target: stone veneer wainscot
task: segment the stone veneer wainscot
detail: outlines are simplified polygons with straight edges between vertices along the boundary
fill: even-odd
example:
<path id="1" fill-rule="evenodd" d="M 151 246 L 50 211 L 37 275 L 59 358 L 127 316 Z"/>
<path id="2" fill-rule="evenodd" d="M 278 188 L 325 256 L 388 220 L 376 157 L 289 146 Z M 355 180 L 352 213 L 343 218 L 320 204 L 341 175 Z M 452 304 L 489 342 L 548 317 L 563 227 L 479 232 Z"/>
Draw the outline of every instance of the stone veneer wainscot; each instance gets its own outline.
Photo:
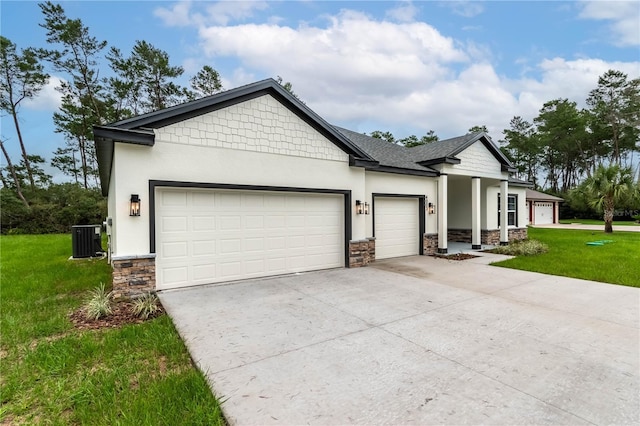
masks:
<path id="1" fill-rule="evenodd" d="M 375 238 L 368 238 L 363 240 L 351 241 L 349 243 L 349 267 L 363 267 L 375 261 Z"/>
<path id="2" fill-rule="evenodd" d="M 113 274 L 113 293 L 115 298 L 140 296 L 145 293 L 155 291 L 155 253 L 150 255 L 134 256 L 127 256 L 112 258 Z"/>

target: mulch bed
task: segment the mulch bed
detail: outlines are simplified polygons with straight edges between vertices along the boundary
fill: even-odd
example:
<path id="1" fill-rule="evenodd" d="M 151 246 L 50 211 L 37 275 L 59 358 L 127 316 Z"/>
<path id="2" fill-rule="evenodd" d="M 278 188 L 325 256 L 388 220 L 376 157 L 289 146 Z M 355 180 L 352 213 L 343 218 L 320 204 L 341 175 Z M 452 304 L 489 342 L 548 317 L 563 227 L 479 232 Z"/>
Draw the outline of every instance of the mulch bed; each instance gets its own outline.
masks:
<path id="1" fill-rule="evenodd" d="M 165 312 L 161 305 L 159 311 L 147 319 L 141 319 L 134 315 L 132 311 L 133 304 L 127 300 L 113 302 L 112 308 L 113 312 L 109 316 L 95 320 L 86 318 L 82 307 L 72 312 L 69 317 L 76 329 L 85 330 L 91 330 L 107 328 L 117 328 L 129 324 L 140 324 L 164 314 Z"/>
<path id="2" fill-rule="evenodd" d="M 465 253 L 455 253 L 457 254 L 446 255 L 442 254 L 438 254 L 434 255 L 434 257 L 447 259 L 450 260 L 454 260 L 458 261 L 470 259 L 480 257 L 478 256 L 477 256 Z"/>

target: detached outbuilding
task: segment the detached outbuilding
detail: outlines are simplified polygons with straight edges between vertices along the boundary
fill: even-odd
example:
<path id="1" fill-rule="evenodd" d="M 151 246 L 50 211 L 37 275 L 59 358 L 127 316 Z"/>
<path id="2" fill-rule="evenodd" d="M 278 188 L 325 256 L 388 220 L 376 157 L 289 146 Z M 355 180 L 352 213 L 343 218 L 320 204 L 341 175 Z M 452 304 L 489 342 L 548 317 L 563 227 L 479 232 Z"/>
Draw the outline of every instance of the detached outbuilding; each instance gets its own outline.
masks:
<path id="1" fill-rule="evenodd" d="M 485 133 L 475 133 L 411 149 L 331 125 L 270 78 L 184 104 L 107 125 L 94 128 L 102 190 L 108 198 L 109 255 L 114 269 L 114 289 L 120 293 L 158 290 L 329 268 L 364 266 L 376 259 L 447 252 L 449 241 L 465 241 L 470 249 L 526 238 L 527 212 L 525 204 L 525 184 L 509 177 L 515 168 Z"/>
<path id="2" fill-rule="evenodd" d="M 529 224 L 534 225 L 557 224 L 559 220 L 559 203 L 564 202 L 562 198 L 536 191 L 531 189 L 526 190 L 527 209 L 529 213 Z"/>

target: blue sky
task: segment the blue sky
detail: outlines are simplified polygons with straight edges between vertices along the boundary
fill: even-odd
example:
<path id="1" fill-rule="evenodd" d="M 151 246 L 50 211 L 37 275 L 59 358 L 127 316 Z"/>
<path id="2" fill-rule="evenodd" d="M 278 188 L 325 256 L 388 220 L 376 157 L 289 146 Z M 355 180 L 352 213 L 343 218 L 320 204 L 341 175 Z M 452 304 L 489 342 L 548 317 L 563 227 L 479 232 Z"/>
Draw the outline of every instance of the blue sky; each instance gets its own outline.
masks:
<path id="1" fill-rule="evenodd" d="M 226 89 L 280 74 L 307 105 L 330 122 L 359 131 L 390 130 L 398 137 L 424 134 L 431 128 L 442 138 L 464 134 L 471 125 L 487 125 L 494 140 L 502 139 L 502 132 L 515 114 L 531 121 L 545 102 L 562 96 L 583 105 L 588 92 L 596 86 L 598 76 L 610 68 L 622 70 L 632 78 L 640 77 L 640 2 L 462 1 L 299 1 L 247 2 L 177 1 L 60 1 L 69 17 L 82 19 L 94 36 L 128 53 L 136 40 L 144 40 L 168 52 L 173 63 L 185 67 L 182 85 L 206 63 L 220 71 Z M 51 71 L 51 83 L 34 102 L 25 103 L 19 111 L 28 151 L 49 158 L 52 151 L 64 143 L 62 136 L 53 132 L 52 114 L 60 102 L 54 87 L 64 76 Z M 37 1 L 0 1 L 1 33 L 20 47 L 45 47 L 45 31 L 37 25 L 43 21 Z M 3 117 L 1 124 L 2 137 L 17 162 L 17 142 L 10 119 Z M 102 75 L 109 75 L 108 63 L 102 59 Z"/>

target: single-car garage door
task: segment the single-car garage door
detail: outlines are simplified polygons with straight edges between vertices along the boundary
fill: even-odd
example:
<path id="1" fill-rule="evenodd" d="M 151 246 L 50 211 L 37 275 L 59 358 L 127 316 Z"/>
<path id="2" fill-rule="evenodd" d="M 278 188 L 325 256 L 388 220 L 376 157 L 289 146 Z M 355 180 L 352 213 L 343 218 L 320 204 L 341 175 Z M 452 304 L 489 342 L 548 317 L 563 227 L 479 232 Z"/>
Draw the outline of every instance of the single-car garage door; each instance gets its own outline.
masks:
<path id="1" fill-rule="evenodd" d="M 419 254 L 419 228 L 418 199 L 414 198 L 392 198 L 376 197 L 374 208 L 374 220 L 376 244 L 376 258 L 381 259 L 413 255 Z"/>
<path id="2" fill-rule="evenodd" d="M 232 191 L 226 190 L 161 188 L 156 191 L 156 276 L 158 289 L 165 289 L 336 267 L 344 267 L 344 204 L 342 195 L 290 193 L 255 191 Z"/>
<path id="3" fill-rule="evenodd" d="M 535 224 L 541 225 L 542 224 L 553 224 L 553 203 L 543 202 L 534 202 L 535 218 Z"/>

